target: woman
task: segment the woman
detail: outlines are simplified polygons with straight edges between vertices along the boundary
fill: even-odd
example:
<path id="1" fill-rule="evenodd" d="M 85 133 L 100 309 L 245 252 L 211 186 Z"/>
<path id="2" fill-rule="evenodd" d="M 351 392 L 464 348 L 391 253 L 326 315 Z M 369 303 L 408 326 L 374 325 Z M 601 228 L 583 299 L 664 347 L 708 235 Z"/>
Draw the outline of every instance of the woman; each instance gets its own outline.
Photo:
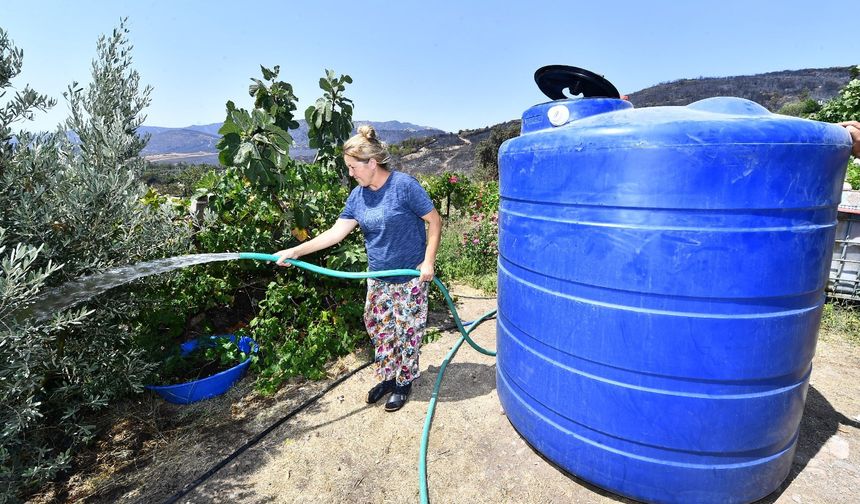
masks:
<path id="1" fill-rule="evenodd" d="M 441 236 L 441 218 L 426 192 L 412 176 L 389 169 L 390 156 L 384 144 L 379 141 L 372 126 L 364 125 L 344 145 L 344 159 L 358 186 L 350 193 L 343 211 L 332 227 L 313 239 L 295 247 L 277 252 L 279 265 L 284 266 L 286 259 L 295 259 L 339 243 L 359 224 L 364 236 L 370 271 L 408 268 L 420 270 L 420 277 L 393 277 L 369 279 L 365 307 L 364 322 L 375 348 L 376 373 L 381 381 L 368 392 L 366 403 L 376 403 L 387 393 L 393 392 L 385 406 L 385 411 L 396 411 L 405 404 L 413 382 L 420 374 L 418 362 L 419 348 L 426 324 L 428 287 L 434 276 L 434 264 Z M 430 226 L 425 232 L 425 223 Z"/>

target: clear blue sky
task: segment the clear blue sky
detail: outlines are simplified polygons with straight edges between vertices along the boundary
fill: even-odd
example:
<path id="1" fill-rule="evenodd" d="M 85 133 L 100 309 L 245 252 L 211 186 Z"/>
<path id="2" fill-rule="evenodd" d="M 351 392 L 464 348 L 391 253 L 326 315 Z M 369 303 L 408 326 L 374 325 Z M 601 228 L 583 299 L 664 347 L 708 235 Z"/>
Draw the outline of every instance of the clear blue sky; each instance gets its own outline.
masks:
<path id="1" fill-rule="evenodd" d="M 860 12 L 845 0 L 718 1 L 670 0 L 596 2 L 526 0 L 472 1 L 293 1 L 144 0 L 6 1 L 0 11 L 0 25 L 24 52 L 24 72 L 12 82 L 21 88 L 26 84 L 59 99 L 54 111 L 20 127 L 30 130 L 53 129 L 69 112 L 61 94 L 73 80 L 88 84 L 98 37 L 117 26 L 121 17 L 128 17 L 134 62 L 143 82 L 154 87 L 146 125 L 176 127 L 223 121 L 227 99 L 247 109 L 251 104 L 247 91 L 250 76 L 260 77 L 259 65 L 281 65 L 281 79 L 292 83 L 299 99 L 299 115 L 322 94 L 317 85 L 326 67 L 354 78 L 346 93 L 355 103 L 354 119 L 406 121 L 451 131 L 481 127 L 516 118 L 528 107 L 546 100 L 533 82 L 533 71 L 546 64 L 564 64 L 582 67 L 604 75 L 624 94 L 662 82 L 691 77 L 745 75 L 790 69 L 860 64 L 860 47 L 852 31 Z"/>

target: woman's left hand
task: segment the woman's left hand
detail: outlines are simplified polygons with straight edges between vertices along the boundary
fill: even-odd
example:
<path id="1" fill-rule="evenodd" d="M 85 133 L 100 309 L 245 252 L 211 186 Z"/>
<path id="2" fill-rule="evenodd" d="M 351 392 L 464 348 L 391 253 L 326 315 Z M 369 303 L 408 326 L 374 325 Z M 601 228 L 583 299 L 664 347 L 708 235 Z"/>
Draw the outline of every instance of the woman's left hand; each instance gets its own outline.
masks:
<path id="1" fill-rule="evenodd" d="M 435 273 L 434 263 L 425 261 L 420 264 L 416 267 L 421 273 L 419 277 L 420 281 L 429 282 L 433 280 Z"/>
<path id="2" fill-rule="evenodd" d="M 860 122 L 856 121 L 846 121 L 838 123 L 838 124 L 846 128 L 851 136 L 852 144 L 852 155 L 856 157 L 860 157 Z"/>

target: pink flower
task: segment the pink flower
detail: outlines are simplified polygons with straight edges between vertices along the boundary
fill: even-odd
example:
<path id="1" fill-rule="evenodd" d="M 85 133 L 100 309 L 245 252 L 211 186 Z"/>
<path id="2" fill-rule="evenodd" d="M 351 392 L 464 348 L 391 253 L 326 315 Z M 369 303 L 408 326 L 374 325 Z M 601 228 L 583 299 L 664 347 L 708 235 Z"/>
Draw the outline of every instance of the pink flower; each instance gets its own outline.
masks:
<path id="1" fill-rule="evenodd" d="M 480 242 L 481 241 L 477 238 L 475 238 L 472 240 L 473 244 L 479 244 Z"/>
<path id="2" fill-rule="evenodd" d="M 453 184 L 459 183 L 458 182 L 459 180 L 457 176 L 456 175 L 452 175 L 449 179 L 449 182 Z"/>

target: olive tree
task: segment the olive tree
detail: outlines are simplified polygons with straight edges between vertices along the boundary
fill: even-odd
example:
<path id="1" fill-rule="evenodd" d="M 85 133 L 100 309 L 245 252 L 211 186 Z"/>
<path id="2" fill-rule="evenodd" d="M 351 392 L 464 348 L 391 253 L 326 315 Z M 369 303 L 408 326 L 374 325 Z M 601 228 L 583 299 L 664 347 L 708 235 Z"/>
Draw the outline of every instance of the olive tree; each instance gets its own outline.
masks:
<path id="1" fill-rule="evenodd" d="M 55 132 L 34 134 L 12 129 L 32 117 L 33 112 L 50 107 L 54 101 L 26 87 L 0 109 L 0 278 L 0 360 L 5 364 L 0 371 L 0 421 L 0 500 L 14 500 L 67 467 L 74 451 L 93 436 L 93 427 L 86 422 L 89 414 L 129 391 L 141 390 L 151 366 L 136 345 L 133 320 L 138 310 L 129 293 L 110 293 L 110 299 L 96 298 L 85 307 L 59 313 L 47 320 L 32 320 L 20 315 L 27 307 L 40 301 L 46 290 L 75 277 L 118 265 L 188 251 L 189 230 L 169 208 L 143 205 L 144 186 L 137 180 L 145 162 L 138 156 L 146 140 L 135 134 L 149 100 L 150 87 L 140 88 L 140 77 L 134 69 L 124 20 L 110 37 L 100 37 L 92 70 L 92 82 L 83 87 L 73 82 L 65 96 L 72 114 Z M 13 89 L 11 80 L 20 73 L 23 53 L 0 30 L 0 96 Z"/>

